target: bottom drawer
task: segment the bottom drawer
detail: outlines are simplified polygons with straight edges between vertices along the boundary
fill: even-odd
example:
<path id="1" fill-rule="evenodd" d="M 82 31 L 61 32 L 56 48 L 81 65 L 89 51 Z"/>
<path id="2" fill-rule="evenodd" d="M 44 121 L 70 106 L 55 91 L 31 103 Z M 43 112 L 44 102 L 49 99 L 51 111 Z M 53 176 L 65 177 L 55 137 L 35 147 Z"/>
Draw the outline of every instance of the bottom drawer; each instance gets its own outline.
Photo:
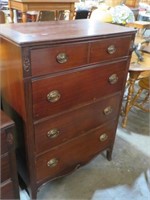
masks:
<path id="1" fill-rule="evenodd" d="M 41 181 L 44 179 L 48 178 L 50 179 L 58 177 L 56 176 L 61 176 L 66 174 L 91 160 L 91 159 L 101 151 L 108 148 L 113 144 L 116 128 L 116 123 L 115 121 L 111 121 L 110 123 L 103 126 L 99 128 L 97 128 L 75 139 L 69 141 L 58 147 L 56 147 L 52 149 L 48 152 L 36 158 L 36 170 L 37 182 Z"/>

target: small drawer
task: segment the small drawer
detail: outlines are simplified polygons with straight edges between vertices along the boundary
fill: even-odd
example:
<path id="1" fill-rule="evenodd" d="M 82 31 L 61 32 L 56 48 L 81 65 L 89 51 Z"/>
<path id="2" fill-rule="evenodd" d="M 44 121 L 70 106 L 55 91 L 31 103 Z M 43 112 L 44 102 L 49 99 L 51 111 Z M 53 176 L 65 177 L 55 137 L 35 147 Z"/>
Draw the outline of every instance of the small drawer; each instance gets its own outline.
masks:
<path id="1" fill-rule="evenodd" d="M 81 106 L 90 102 L 93 102 L 100 98 L 105 96 L 109 94 L 110 95 L 121 90 L 122 90 L 123 85 L 126 78 L 125 73 L 126 75 L 126 70 L 127 62 L 125 59 L 124 61 L 111 64 L 107 65 L 98 66 L 88 69 L 84 68 L 73 73 L 68 73 L 58 76 L 40 79 L 41 80 L 35 80 L 32 82 L 33 98 L 33 115 L 35 120 L 40 119 L 47 116 L 57 114 L 61 112 Z"/>
<path id="2" fill-rule="evenodd" d="M 81 136 L 75 139 L 56 148 L 40 156 L 36 159 L 36 170 L 37 182 L 41 181 L 44 179 L 49 177 L 51 179 L 58 176 L 64 175 L 88 162 L 89 161 L 101 151 L 106 149 L 110 147 L 114 141 L 116 126 L 114 122 L 114 121 L 102 127 Z"/>
<path id="3" fill-rule="evenodd" d="M 1 159 L 1 181 L 3 182 L 10 178 L 10 170 L 9 161 L 9 157 L 7 153 L 6 155 L 2 156 Z"/>
<path id="4" fill-rule="evenodd" d="M 32 75 L 35 76 L 47 74 L 56 72 L 61 71 L 67 70 L 68 69 L 78 67 L 87 64 L 88 54 L 88 44 L 86 43 L 81 43 L 79 44 L 61 45 L 50 48 L 37 49 L 31 50 L 31 59 L 32 71 Z"/>
<path id="5" fill-rule="evenodd" d="M 116 119 L 119 112 L 120 96 L 120 92 L 116 95 L 108 98 L 105 98 L 99 101 L 76 110 L 53 118 L 37 124 L 35 126 L 35 144 L 36 152 L 39 153 L 50 149 L 51 148 L 61 144 L 69 140 L 87 132 L 87 131 L 99 126 L 103 123 L 105 123 L 107 120 Z"/>
<path id="6" fill-rule="evenodd" d="M 101 61 L 110 60 L 115 58 L 119 58 L 124 56 L 128 56 L 129 54 L 129 49 L 131 41 L 131 37 L 116 37 L 118 38 L 113 38 L 109 39 L 99 40 L 95 42 L 91 43 L 90 54 L 90 63 L 100 62 Z"/>

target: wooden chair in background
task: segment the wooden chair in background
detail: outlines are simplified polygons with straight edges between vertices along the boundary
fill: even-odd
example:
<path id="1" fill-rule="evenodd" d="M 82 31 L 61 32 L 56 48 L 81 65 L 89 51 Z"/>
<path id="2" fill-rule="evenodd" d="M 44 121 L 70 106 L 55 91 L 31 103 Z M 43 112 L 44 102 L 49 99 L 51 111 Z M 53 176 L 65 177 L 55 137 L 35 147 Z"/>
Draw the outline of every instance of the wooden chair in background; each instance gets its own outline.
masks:
<path id="1" fill-rule="evenodd" d="M 92 11 L 90 10 L 76 10 L 74 14 L 74 18 L 75 20 L 80 19 L 86 19 L 90 18 L 91 14 Z"/>
<path id="2" fill-rule="evenodd" d="M 143 78 L 139 80 L 139 89 L 135 95 L 132 101 L 132 106 L 136 106 L 137 107 L 145 112 L 150 112 L 150 106 L 149 102 L 150 92 L 150 77 L 145 77 L 147 78 Z M 141 98 L 142 98 L 141 96 L 143 93 L 143 97 L 142 101 L 138 101 L 140 97 Z"/>
<path id="3" fill-rule="evenodd" d="M 125 128 L 127 124 L 128 116 L 129 113 L 132 107 L 135 106 L 140 108 L 144 111 L 150 112 L 149 111 L 149 109 L 145 110 L 147 109 L 144 110 L 144 105 L 149 98 L 149 94 L 150 90 L 149 91 L 150 84 L 149 86 L 150 76 L 150 46 L 149 44 L 144 47 L 142 51 L 143 51 L 142 55 L 144 58 L 144 60 L 142 61 L 138 61 L 137 63 L 137 56 L 136 58 L 134 51 L 133 53 L 130 66 L 129 69 L 129 77 L 127 81 L 128 90 L 127 93 L 127 97 L 125 105 L 122 109 L 122 113 L 121 113 L 123 118 L 122 121 L 122 127 Z M 139 100 L 140 97 L 143 91 L 143 90 L 147 90 L 146 95 L 143 100 L 143 102 L 138 103 L 137 100 Z M 139 89 L 135 94 L 135 84 L 138 80 Z"/>
<path id="4" fill-rule="evenodd" d="M 56 11 L 40 11 L 37 17 L 36 21 L 51 21 L 56 20 Z"/>

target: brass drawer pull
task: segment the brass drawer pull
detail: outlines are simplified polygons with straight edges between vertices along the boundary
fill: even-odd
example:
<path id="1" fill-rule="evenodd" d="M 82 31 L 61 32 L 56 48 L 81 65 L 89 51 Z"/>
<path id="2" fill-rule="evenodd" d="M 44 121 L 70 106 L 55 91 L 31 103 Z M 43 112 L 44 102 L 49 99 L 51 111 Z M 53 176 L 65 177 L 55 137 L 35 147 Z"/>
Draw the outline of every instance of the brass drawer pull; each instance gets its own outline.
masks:
<path id="1" fill-rule="evenodd" d="M 105 133 L 103 134 L 99 137 L 99 138 L 101 142 L 106 141 L 108 139 L 108 135 Z"/>
<path id="2" fill-rule="evenodd" d="M 111 106 L 109 106 L 104 109 L 104 114 L 107 115 L 111 114 L 113 110 Z"/>
<path id="3" fill-rule="evenodd" d="M 118 79 L 118 78 L 117 74 L 112 74 L 109 78 L 109 82 L 110 84 L 114 84 L 117 83 Z"/>
<path id="4" fill-rule="evenodd" d="M 61 64 L 66 63 L 68 60 L 68 56 L 64 53 L 59 53 L 56 58 L 57 62 Z"/>
<path id="5" fill-rule="evenodd" d="M 51 91 L 51 92 L 47 94 L 47 99 L 48 101 L 54 103 L 52 102 L 57 102 L 60 98 L 61 96 L 59 92 L 60 91 L 55 90 Z"/>
<path id="6" fill-rule="evenodd" d="M 54 128 L 55 129 L 50 129 L 52 130 L 48 131 L 47 136 L 50 138 L 56 138 L 59 134 L 60 133 L 58 129 Z"/>
<path id="7" fill-rule="evenodd" d="M 116 51 L 116 47 L 114 45 L 110 45 L 107 50 L 109 54 L 114 54 Z"/>
<path id="8" fill-rule="evenodd" d="M 51 168 L 55 167 L 56 165 L 57 167 L 58 161 L 56 158 L 53 158 L 47 162 L 47 166 Z"/>

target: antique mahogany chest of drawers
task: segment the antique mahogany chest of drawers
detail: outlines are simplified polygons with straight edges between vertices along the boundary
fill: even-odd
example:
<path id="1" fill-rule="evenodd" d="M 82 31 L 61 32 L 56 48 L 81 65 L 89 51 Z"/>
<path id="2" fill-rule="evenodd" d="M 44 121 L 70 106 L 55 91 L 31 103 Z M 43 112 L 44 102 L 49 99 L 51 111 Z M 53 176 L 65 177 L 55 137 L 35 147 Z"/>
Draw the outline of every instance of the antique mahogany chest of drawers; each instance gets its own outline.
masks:
<path id="1" fill-rule="evenodd" d="M 67 174 L 85 164 L 101 152 L 106 150 L 108 159 L 110 160 L 114 142 L 123 93 L 130 60 L 135 33 L 134 29 L 89 20 L 85 20 L 62 21 L 20 24 L 1 25 L 1 30 L 2 64 L 1 68 L 2 74 L 2 100 L 4 109 L 13 119 L 16 123 L 17 129 L 18 167 L 19 172 L 30 191 L 31 198 L 36 198 L 37 188 L 45 182 Z"/>
<path id="2" fill-rule="evenodd" d="M 16 161 L 15 151 L 14 138 L 14 131 L 15 125 L 13 121 L 2 111 L 0 111 L 1 121 L 0 125 L 1 143 L 1 187 L 0 185 L 1 194 L 0 198 L 3 199 L 19 199 L 19 187 L 17 174 Z"/>

